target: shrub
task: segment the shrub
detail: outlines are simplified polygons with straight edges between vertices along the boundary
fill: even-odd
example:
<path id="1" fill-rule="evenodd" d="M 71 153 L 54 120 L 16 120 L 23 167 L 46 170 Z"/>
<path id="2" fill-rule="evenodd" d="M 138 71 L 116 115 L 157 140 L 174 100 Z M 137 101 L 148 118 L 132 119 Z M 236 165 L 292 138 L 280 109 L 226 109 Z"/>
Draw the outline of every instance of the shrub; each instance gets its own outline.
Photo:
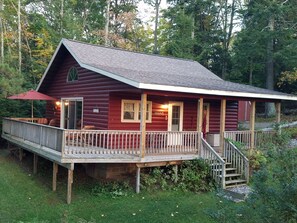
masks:
<path id="1" fill-rule="evenodd" d="M 110 196 L 113 198 L 124 196 L 125 196 L 129 195 L 127 194 L 132 191 L 132 189 L 129 184 L 129 182 L 108 182 L 104 183 L 101 183 L 92 188 L 91 193 L 92 195 L 96 196 L 100 196 L 105 195 Z"/>
<path id="2" fill-rule="evenodd" d="M 184 161 L 180 166 L 179 170 L 176 175 L 173 166 L 159 167 L 154 168 L 150 169 L 148 173 L 142 173 L 141 178 L 142 182 L 141 183 L 142 188 L 150 191 L 159 189 L 164 190 L 175 190 L 190 191 L 195 192 L 208 191 L 212 190 L 214 185 L 209 174 L 209 165 L 201 159 L 189 161 Z"/>

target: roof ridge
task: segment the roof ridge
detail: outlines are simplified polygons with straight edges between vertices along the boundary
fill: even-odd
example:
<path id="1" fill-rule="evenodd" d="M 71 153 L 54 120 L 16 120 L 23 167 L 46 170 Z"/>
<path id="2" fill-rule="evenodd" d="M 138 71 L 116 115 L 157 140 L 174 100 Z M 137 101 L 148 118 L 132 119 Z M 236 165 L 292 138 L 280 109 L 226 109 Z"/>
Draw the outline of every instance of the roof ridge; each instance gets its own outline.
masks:
<path id="1" fill-rule="evenodd" d="M 149 53 L 143 52 L 131 51 L 129 50 L 116 47 L 100 45 L 98 44 L 94 44 L 81 41 L 64 38 L 62 38 L 62 43 L 65 40 L 82 44 L 87 45 L 109 49 L 110 49 L 127 52 L 129 53 L 140 54 L 149 56 L 153 56 L 157 57 L 170 59 L 183 61 L 194 62 L 200 64 L 199 62 L 192 59 L 182 58 L 175 57 L 171 56 Z"/>

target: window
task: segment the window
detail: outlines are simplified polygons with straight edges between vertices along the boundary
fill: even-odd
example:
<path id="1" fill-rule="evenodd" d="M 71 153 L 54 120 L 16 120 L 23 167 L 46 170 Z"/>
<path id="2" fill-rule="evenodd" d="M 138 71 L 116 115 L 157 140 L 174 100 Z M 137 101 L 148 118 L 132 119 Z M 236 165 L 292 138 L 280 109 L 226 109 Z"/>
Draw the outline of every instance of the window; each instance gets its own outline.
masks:
<path id="1" fill-rule="evenodd" d="M 140 122 L 141 116 L 141 105 L 140 101 L 136 100 L 122 100 L 121 119 L 122 122 Z M 151 122 L 152 120 L 152 103 L 153 102 L 149 101 L 147 103 L 146 122 Z"/>
<path id="2" fill-rule="evenodd" d="M 68 72 L 67 81 L 67 82 L 71 82 L 79 80 L 78 79 L 78 72 L 76 68 L 77 67 L 71 67 Z"/>

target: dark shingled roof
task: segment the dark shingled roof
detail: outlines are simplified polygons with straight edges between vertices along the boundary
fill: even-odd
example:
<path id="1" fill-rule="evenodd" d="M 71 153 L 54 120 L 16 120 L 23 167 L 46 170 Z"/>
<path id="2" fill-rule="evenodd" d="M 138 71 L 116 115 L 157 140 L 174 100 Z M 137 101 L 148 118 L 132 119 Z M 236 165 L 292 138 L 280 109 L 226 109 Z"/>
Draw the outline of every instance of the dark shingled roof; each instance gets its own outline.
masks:
<path id="1" fill-rule="evenodd" d="M 256 98 L 297 100 L 297 97 L 279 92 L 231 82 L 223 80 L 197 62 L 196 61 L 174 58 L 128 51 L 115 48 L 111 48 L 95 45 L 83 43 L 71 40 L 63 39 L 61 42 L 74 57 L 81 66 L 103 74 L 111 74 L 110 78 L 114 78 L 136 87 L 144 89 L 164 90 L 164 85 L 168 91 L 172 86 L 172 91 L 218 95 L 236 96 L 247 97 L 250 93 L 252 98 Z"/>

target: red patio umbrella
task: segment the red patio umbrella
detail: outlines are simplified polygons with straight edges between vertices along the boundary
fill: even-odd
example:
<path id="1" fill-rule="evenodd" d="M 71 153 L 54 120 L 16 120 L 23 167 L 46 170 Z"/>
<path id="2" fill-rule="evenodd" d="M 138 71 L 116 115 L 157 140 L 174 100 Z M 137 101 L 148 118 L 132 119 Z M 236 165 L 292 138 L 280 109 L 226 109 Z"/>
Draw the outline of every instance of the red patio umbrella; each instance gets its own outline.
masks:
<path id="1" fill-rule="evenodd" d="M 8 99 L 21 100 L 30 100 L 32 101 L 31 106 L 31 116 L 33 122 L 33 115 L 34 117 L 33 110 L 33 101 L 36 100 L 50 100 L 54 101 L 58 99 L 56 99 L 47 95 L 41 93 L 34 90 L 29 90 L 29 91 L 15 95 L 8 97 Z"/>

